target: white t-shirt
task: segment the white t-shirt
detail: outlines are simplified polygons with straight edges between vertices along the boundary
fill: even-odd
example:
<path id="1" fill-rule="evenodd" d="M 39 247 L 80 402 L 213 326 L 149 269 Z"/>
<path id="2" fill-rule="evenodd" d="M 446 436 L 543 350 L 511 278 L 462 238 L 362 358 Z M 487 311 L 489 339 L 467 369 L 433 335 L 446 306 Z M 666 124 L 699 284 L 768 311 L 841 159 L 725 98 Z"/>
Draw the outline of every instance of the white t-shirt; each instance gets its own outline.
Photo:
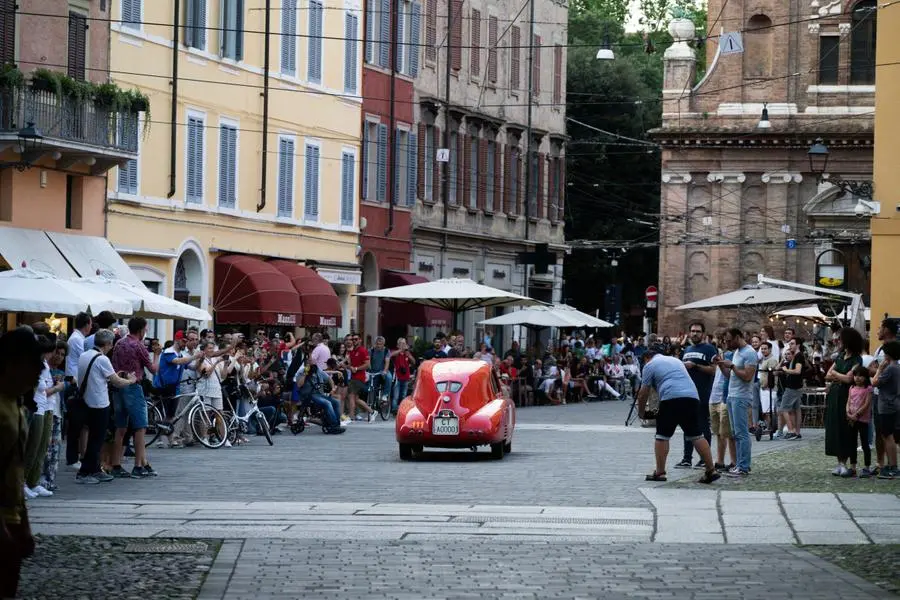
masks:
<path id="1" fill-rule="evenodd" d="M 96 349 L 85 351 L 80 357 L 78 363 L 78 376 L 77 381 L 80 387 L 87 385 L 84 394 L 84 401 L 89 408 L 104 408 L 109 406 L 109 397 L 107 383 L 109 377 L 116 373 L 107 355 L 100 355 L 94 362 L 88 375 L 87 370 L 92 358 L 100 353 Z"/>
<path id="2" fill-rule="evenodd" d="M 42 415 L 49 410 L 51 410 L 46 392 L 49 388 L 53 387 L 54 383 L 48 363 L 43 360 L 43 368 L 40 374 L 38 384 L 35 389 L 33 398 L 36 405 L 36 415 Z"/>
<path id="3" fill-rule="evenodd" d="M 65 373 L 66 377 L 74 377 L 77 375 L 79 360 L 85 349 L 85 337 L 80 330 L 76 330 L 69 336 L 68 343 L 68 353 L 66 358 Z"/>

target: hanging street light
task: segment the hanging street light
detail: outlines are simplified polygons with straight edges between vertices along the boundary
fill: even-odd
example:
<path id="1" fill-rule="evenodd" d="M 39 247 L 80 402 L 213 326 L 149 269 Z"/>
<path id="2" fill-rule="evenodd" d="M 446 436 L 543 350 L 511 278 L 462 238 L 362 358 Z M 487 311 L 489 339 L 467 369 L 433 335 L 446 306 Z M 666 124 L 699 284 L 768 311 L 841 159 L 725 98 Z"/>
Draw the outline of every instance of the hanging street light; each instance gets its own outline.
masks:
<path id="1" fill-rule="evenodd" d="M 827 182 L 837 187 L 844 193 L 849 193 L 861 201 L 867 201 L 867 206 L 863 206 L 860 210 L 854 210 L 858 216 L 864 216 L 867 209 L 876 214 L 880 211 L 880 207 L 876 209 L 877 202 L 872 202 L 874 192 L 872 180 L 850 180 L 839 177 L 825 176 L 829 160 L 830 152 L 822 138 L 817 138 L 807 152 L 810 165 L 810 170 L 819 183 Z"/>
<path id="2" fill-rule="evenodd" d="M 0 169 L 9 168 L 15 168 L 21 172 L 31 168 L 32 164 L 38 155 L 43 142 L 44 136 L 33 122 L 28 122 L 25 127 L 20 130 L 17 135 L 20 149 L 21 159 L 17 161 L 4 162 L 0 163 Z"/>

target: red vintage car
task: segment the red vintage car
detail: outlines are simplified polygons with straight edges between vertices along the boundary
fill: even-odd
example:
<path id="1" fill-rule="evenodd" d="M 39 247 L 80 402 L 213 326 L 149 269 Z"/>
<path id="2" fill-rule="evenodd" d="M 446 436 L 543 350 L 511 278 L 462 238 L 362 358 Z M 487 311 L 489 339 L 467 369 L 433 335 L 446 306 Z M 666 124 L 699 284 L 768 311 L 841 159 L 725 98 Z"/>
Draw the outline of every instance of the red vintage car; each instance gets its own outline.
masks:
<path id="1" fill-rule="evenodd" d="M 511 451 L 515 422 L 515 407 L 506 388 L 502 386 L 490 366 L 482 360 L 456 359 L 437 359 L 423 362 L 418 369 L 413 393 L 400 404 L 396 421 L 396 436 L 401 460 L 409 460 L 415 452 L 420 452 L 426 447 L 449 448 L 475 448 L 485 445 L 490 445 L 493 458 L 501 459 Z"/>

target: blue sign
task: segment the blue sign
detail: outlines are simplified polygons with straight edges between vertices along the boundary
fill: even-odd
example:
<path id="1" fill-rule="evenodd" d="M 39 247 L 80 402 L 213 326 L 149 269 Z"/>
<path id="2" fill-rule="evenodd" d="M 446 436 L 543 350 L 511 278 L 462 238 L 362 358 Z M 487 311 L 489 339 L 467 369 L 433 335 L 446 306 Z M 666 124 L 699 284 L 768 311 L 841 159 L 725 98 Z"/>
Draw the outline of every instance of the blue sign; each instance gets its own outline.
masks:
<path id="1" fill-rule="evenodd" d="M 785 243 L 786 248 L 791 250 L 796 249 L 797 245 L 797 243 L 796 239 L 791 238 L 786 240 L 786 245 Z"/>

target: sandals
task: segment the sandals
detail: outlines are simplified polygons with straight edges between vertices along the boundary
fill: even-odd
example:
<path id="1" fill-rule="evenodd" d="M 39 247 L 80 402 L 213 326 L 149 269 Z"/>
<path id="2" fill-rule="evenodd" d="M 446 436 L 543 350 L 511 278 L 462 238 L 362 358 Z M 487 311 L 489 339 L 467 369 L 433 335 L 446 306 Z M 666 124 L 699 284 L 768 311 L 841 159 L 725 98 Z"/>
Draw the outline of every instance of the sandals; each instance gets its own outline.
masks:
<path id="1" fill-rule="evenodd" d="M 646 481 L 667 482 L 666 472 L 658 472 L 654 471 L 653 473 L 646 475 L 645 479 Z"/>
<path id="2" fill-rule="evenodd" d="M 721 474 L 713 470 L 711 471 L 706 471 L 703 477 L 698 480 L 698 483 L 703 484 L 711 484 L 715 481 L 721 478 Z"/>

